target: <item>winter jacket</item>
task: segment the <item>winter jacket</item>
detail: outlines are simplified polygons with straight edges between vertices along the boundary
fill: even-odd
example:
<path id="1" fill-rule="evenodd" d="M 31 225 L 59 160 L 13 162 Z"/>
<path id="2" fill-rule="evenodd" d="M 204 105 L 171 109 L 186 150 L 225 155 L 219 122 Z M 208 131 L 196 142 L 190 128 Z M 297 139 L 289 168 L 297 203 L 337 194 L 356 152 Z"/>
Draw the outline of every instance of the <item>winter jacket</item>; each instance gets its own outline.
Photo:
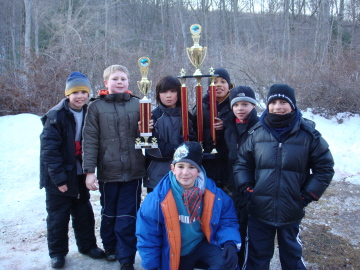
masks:
<path id="1" fill-rule="evenodd" d="M 153 189 L 160 180 L 169 172 L 174 152 L 179 145 L 183 142 L 182 129 L 182 116 L 180 107 L 172 108 L 167 108 L 161 105 L 160 105 L 152 111 L 153 128 L 152 133 L 157 140 L 158 148 L 146 149 L 147 171 L 147 176 L 143 186 Z M 189 112 L 189 137 L 193 138 L 194 137 L 192 125 L 192 116 Z"/>
<path id="2" fill-rule="evenodd" d="M 223 169 L 228 167 L 228 152 L 226 143 L 224 137 L 224 129 L 216 131 L 216 146 L 215 148 L 217 153 L 211 155 L 211 152 L 214 148 L 213 141 L 211 137 L 210 126 L 210 98 L 208 93 L 204 95 L 202 100 L 203 112 L 203 146 L 204 150 L 203 165 L 207 173 L 208 177 L 214 180 L 215 182 L 228 183 L 228 171 Z M 217 103 L 217 108 L 218 118 L 222 119 L 223 121 L 233 113 L 230 107 L 230 101 L 229 96 L 221 103 Z M 196 120 L 196 106 L 193 110 L 194 120 L 194 128 L 197 129 Z"/>
<path id="3" fill-rule="evenodd" d="M 99 181 L 110 182 L 126 182 L 145 177 L 145 158 L 142 153 L 141 149 L 135 149 L 135 140 L 138 136 L 139 106 L 139 99 L 127 93 L 107 95 L 90 103 L 85 121 L 83 132 L 83 168 L 85 173 L 94 173 L 97 166 L 97 177 Z"/>
<path id="4" fill-rule="evenodd" d="M 234 174 L 235 182 L 239 191 L 243 191 L 247 187 L 252 187 L 253 191 L 248 204 L 248 208 L 250 215 L 272 226 L 280 226 L 300 221 L 304 215 L 304 206 L 301 199 L 304 194 L 311 196 L 312 200 L 318 200 L 331 182 L 334 172 L 333 168 L 334 164 L 333 158 L 326 142 L 315 128 L 315 123 L 309 120 L 300 117 L 291 130 L 281 143 L 259 122 L 249 132 L 250 136 L 240 149 L 238 159 L 234 166 Z"/>
<path id="5" fill-rule="evenodd" d="M 230 114 L 224 122 L 224 138 L 227 145 L 228 155 L 229 184 L 234 185 L 233 166 L 237 159 L 238 151 L 240 147 L 246 140 L 249 136 L 248 132 L 259 120 L 255 107 L 250 113 L 246 123 L 242 124 L 237 124 L 236 122 L 236 118 L 234 114 Z M 239 133 L 237 126 L 241 125 L 242 127 L 241 133 Z"/>
<path id="6" fill-rule="evenodd" d="M 157 268 L 163 270 L 169 269 L 173 270 L 177 270 L 180 262 L 181 244 L 181 240 L 179 216 L 174 196 L 171 187 L 169 173 L 159 182 L 154 191 L 147 195 L 138 212 L 136 234 L 138 238 L 137 248 L 142 259 L 142 266 L 147 269 L 153 269 Z M 218 246 L 222 248 L 226 242 L 230 241 L 240 248 L 240 241 L 239 228 L 235 211 L 232 200 L 220 189 L 216 187 L 215 183 L 209 179 L 206 179 L 206 188 L 203 196 L 203 207 L 201 219 L 202 229 L 209 243 Z"/>
<path id="7" fill-rule="evenodd" d="M 47 112 L 41 119 L 44 128 L 40 136 L 41 147 L 40 148 L 40 188 L 46 187 L 47 192 L 61 195 L 77 197 L 79 193 L 76 162 L 75 145 L 76 123 L 73 113 L 70 111 L 67 98 L 64 98 L 54 107 Z M 63 193 L 59 191 L 58 187 L 66 184 L 69 190 Z M 83 105 L 83 112 L 85 118 L 87 105 Z"/>

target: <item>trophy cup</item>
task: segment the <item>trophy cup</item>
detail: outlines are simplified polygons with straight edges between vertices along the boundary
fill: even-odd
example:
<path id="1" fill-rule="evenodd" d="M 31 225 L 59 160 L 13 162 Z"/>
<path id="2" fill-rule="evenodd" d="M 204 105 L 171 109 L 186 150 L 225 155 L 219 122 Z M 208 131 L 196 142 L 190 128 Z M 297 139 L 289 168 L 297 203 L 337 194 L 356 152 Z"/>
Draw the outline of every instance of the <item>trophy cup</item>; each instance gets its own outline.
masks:
<path id="1" fill-rule="evenodd" d="M 203 47 L 199 45 L 200 36 L 202 28 L 199 24 L 193 24 L 195 25 L 191 25 L 190 30 L 194 44 L 191 48 L 186 48 L 187 55 L 189 59 L 192 64 L 196 69 L 194 74 L 192 75 L 195 76 L 202 76 L 201 72 L 200 67 L 205 59 L 207 51 L 207 47 Z"/>
<path id="2" fill-rule="evenodd" d="M 140 119 L 141 123 L 140 130 L 140 136 L 144 138 L 144 141 L 141 140 L 141 138 L 137 138 L 135 142 L 135 149 L 154 148 L 158 148 L 156 138 L 152 138 L 152 142 L 148 142 L 150 136 L 152 136 L 152 133 L 149 127 L 149 122 L 151 119 L 151 102 L 146 96 L 152 85 L 152 81 L 149 81 L 147 77 L 149 69 L 150 63 L 150 59 L 146 57 L 141 57 L 138 62 L 142 76 L 142 80 L 137 82 L 139 90 L 141 91 L 144 96 L 144 98 L 139 101 L 140 105 Z"/>

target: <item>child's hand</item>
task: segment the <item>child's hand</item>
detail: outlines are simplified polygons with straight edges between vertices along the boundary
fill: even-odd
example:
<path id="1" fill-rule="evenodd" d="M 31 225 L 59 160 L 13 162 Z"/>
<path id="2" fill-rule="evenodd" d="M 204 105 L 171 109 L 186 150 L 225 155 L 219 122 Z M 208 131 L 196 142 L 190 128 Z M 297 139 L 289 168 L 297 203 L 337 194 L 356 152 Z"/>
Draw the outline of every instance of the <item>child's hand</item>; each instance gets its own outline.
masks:
<path id="1" fill-rule="evenodd" d="M 66 183 L 65 185 L 59 186 L 58 189 L 63 193 L 67 191 L 68 189 Z"/>
<path id="2" fill-rule="evenodd" d="M 214 120 L 215 120 L 214 127 L 215 130 L 222 130 L 223 128 L 223 120 L 222 120 L 219 118 L 215 117 Z"/>
<path id="3" fill-rule="evenodd" d="M 96 173 L 87 173 L 86 178 L 86 187 L 90 190 L 94 191 L 98 190 L 97 178 L 95 174 Z"/>
<path id="4" fill-rule="evenodd" d="M 150 132 L 153 128 L 153 122 L 152 118 L 149 122 L 149 126 Z M 141 121 L 138 121 L 138 130 L 141 131 Z"/>

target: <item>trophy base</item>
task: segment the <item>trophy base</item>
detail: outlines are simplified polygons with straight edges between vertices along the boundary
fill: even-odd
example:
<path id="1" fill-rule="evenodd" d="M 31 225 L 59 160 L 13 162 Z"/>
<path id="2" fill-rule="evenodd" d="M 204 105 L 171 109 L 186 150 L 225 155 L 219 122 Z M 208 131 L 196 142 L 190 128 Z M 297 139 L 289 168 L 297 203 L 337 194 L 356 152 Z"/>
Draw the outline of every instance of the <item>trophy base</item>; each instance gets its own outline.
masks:
<path id="1" fill-rule="evenodd" d="M 158 144 L 157 144 L 141 143 L 139 144 L 135 144 L 135 149 L 147 149 L 158 148 Z"/>

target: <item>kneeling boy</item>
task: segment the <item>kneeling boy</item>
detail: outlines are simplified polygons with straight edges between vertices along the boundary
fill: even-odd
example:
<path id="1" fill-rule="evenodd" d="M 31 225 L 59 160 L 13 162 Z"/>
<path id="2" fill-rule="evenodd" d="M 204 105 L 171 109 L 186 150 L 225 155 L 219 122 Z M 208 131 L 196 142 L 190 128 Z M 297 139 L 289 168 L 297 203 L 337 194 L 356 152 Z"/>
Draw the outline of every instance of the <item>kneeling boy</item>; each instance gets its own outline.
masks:
<path id="1" fill-rule="evenodd" d="M 196 267 L 216 269 L 234 269 L 237 265 L 237 252 L 241 244 L 236 213 L 231 198 L 218 188 L 212 180 L 206 177 L 205 171 L 201 165 L 203 155 L 201 145 L 196 142 L 184 142 L 175 152 L 170 172 L 161 180 L 152 193 L 148 194 L 138 212 L 136 234 L 138 238 L 137 248 L 142 259 L 142 266 L 147 269 L 192 269 Z"/>

